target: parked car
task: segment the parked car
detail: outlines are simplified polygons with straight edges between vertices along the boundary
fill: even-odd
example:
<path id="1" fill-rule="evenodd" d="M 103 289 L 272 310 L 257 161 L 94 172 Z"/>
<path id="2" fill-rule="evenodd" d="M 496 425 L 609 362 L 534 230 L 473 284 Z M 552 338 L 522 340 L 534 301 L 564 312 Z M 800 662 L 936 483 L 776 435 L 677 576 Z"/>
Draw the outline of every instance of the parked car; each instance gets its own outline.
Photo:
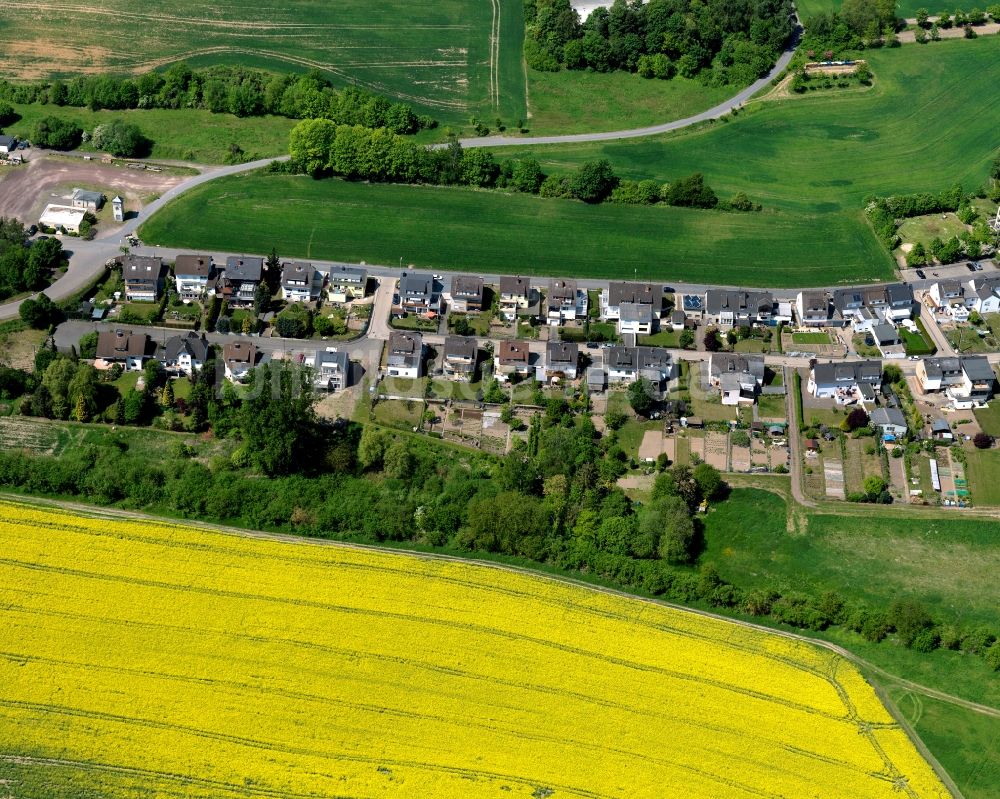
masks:
<path id="1" fill-rule="evenodd" d="M 983 267 L 981 263 L 977 262 L 973 262 L 973 266 L 976 272 L 977 271 L 982 271 Z"/>
<path id="2" fill-rule="evenodd" d="M 971 272 L 973 272 L 977 271 L 976 265 L 975 264 L 971 262 L 967 262 L 966 264 L 966 268 Z"/>
<path id="3" fill-rule="evenodd" d="M 37 225 L 33 224 L 27 229 L 27 234 L 29 237 L 35 235 L 38 231 Z"/>
<path id="4" fill-rule="evenodd" d="M 915 273 L 918 278 L 924 280 L 922 279 L 926 279 L 926 273 L 921 269 L 917 269 Z"/>

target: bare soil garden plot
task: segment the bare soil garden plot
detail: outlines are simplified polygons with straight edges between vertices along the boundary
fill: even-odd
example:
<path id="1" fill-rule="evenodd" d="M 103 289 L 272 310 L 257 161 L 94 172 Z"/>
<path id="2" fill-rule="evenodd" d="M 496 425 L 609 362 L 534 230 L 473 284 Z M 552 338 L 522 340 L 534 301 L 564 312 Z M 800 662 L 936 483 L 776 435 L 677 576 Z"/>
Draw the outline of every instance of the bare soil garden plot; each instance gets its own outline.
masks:
<path id="1" fill-rule="evenodd" d="M 711 431 L 707 431 L 704 440 L 704 451 L 703 458 L 705 462 L 713 466 L 721 471 L 728 471 L 729 442 L 727 434 Z"/>

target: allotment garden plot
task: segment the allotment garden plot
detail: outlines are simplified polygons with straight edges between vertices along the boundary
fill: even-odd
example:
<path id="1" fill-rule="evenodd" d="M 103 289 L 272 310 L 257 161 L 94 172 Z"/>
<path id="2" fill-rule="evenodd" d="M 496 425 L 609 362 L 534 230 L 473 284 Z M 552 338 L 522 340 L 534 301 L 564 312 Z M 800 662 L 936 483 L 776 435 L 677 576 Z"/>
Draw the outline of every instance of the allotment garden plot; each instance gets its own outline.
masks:
<path id="1" fill-rule="evenodd" d="M 944 799 L 949 793 L 855 668 L 835 654 L 799 641 L 651 603 L 498 568 L 348 547 L 256 539 L 143 520 L 88 517 L 0 502 L 0 622 L 7 633 L 0 663 L 0 779 L 19 773 L 19 795 L 54 797 L 54 787 L 70 782 L 76 795 L 226 797 L 255 796 L 663 797 L 663 785 L 683 785 L 687 797 L 832 796 Z"/>
<path id="2" fill-rule="evenodd" d="M 472 112 L 506 108 L 511 115 L 523 115 L 524 81 L 520 60 L 523 25 L 518 4 L 517 15 L 499 1 L 475 3 L 458 0 L 439 0 L 433 3 L 408 3 L 397 0 L 345 0 L 332 4 L 298 0 L 257 6 L 228 0 L 206 5 L 187 0 L 164 0 L 148 6 L 113 0 L 95 4 L 23 0 L 0 5 L 0 66 L 5 74 L 28 78 L 103 72 L 144 72 L 183 59 L 193 63 L 234 63 L 288 70 L 318 69 L 339 81 L 411 101 L 426 110 L 466 117 Z M 516 74 L 508 62 L 515 60 Z"/>

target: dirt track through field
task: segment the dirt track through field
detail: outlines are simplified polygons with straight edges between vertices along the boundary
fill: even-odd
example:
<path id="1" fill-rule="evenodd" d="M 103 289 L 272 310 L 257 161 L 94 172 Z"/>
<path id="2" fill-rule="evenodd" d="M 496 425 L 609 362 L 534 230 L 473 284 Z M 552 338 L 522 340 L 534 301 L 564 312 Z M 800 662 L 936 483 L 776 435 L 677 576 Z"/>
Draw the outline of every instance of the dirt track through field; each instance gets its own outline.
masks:
<path id="1" fill-rule="evenodd" d="M 0 216 L 16 217 L 27 224 L 38 221 L 31 216 L 43 200 L 56 201 L 48 196 L 54 188 L 79 184 L 102 187 L 110 197 L 115 193 L 121 194 L 130 202 L 131 210 L 135 210 L 135 205 L 143 197 L 161 193 L 183 181 L 184 177 L 132 170 L 80 160 L 60 159 L 42 157 L 33 159 L 21 167 L 2 167 L 0 173 Z"/>

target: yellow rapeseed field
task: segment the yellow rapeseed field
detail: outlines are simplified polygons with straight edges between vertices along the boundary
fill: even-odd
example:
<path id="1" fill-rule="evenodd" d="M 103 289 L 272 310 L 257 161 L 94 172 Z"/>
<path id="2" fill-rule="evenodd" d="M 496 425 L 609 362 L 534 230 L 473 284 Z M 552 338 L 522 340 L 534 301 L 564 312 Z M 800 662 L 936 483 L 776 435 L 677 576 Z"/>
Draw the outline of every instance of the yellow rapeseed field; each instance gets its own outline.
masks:
<path id="1" fill-rule="evenodd" d="M 642 799 L 946 797 L 950 794 L 854 667 L 829 651 L 715 619 L 516 572 L 459 562 L 345 547 L 250 538 L 162 523 L 94 517 L 0 501 L 0 772 L 13 796 L 214 797 L 617 797 Z"/>

